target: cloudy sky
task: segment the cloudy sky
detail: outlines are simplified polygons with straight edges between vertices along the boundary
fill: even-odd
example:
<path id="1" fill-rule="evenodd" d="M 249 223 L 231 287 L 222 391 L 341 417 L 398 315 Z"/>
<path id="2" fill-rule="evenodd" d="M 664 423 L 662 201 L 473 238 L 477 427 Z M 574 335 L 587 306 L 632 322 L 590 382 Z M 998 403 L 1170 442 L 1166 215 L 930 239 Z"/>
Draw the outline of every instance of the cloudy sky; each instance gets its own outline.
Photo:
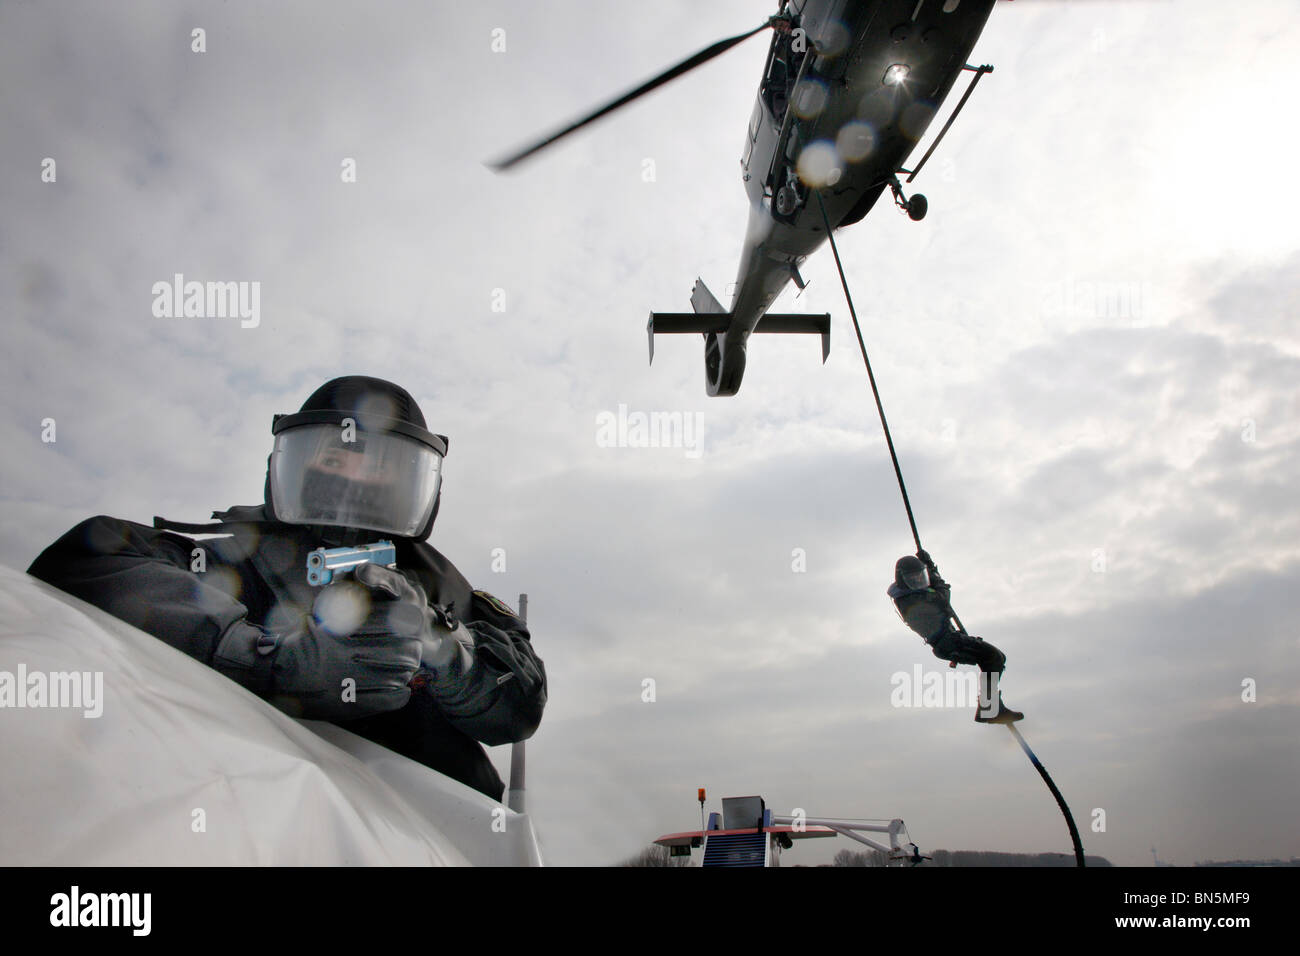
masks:
<path id="1" fill-rule="evenodd" d="M 294 411 L 318 384 L 339 374 L 376 374 L 413 391 L 433 428 L 452 437 L 435 543 L 475 584 L 512 602 L 526 590 L 534 639 L 550 673 L 551 705 L 529 751 L 531 804 L 550 863 L 609 864 L 699 820 L 695 795 L 761 794 L 778 813 L 903 819 L 922 848 L 1069 852 L 1068 835 L 1049 795 L 1006 731 L 973 725 L 970 709 L 892 707 L 892 674 L 943 667 L 897 619 L 883 591 L 912 542 L 828 249 L 807 261 L 808 291 L 778 307 L 833 313 L 832 356 L 824 367 L 813 338 L 756 338 L 738 397 L 707 399 L 698 338 L 663 338 L 646 366 L 646 312 L 684 310 L 696 275 L 726 299 L 748 214 L 737 163 L 767 46 L 760 37 L 507 176 L 484 168 L 494 158 L 709 43 L 759 24 L 769 3 L 83 3 L 7 1 L 0 5 L 0 295 L 6 307 L 0 425 L 0 561 L 22 569 L 50 541 L 88 514 L 204 520 L 213 507 L 260 502 L 272 413 Z M 1076 813 L 1087 851 L 1126 865 L 1216 859 L 1300 856 L 1300 640 L 1300 371 L 1297 134 L 1286 107 L 1300 90 L 1300 11 L 1290 1 L 999 3 L 971 59 L 995 65 L 919 181 L 930 216 L 916 225 L 887 203 L 838 236 L 924 542 L 949 580 L 963 622 L 1008 653 L 1004 695 Z M 261 283 L 260 320 L 155 317 L 151 287 L 174 276 Z M 699 426 L 690 447 L 607 447 L 597 423 L 620 414 L 681 413 Z M 814 841 L 785 862 L 826 862 L 845 841 Z M 206 30 L 206 52 L 191 51 L 193 28 Z"/>

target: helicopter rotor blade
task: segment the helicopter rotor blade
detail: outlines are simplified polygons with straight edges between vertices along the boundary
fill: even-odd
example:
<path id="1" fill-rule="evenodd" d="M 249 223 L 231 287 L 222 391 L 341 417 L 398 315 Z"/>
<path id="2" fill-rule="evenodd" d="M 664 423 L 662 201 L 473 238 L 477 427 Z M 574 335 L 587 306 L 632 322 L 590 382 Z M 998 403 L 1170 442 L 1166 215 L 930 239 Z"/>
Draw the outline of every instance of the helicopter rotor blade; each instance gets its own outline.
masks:
<path id="1" fill-rule="evenodd" d="M 702 50 L 609 103 L 542 140 L 505 159 L 489 164 L 492 169 L 499 172 L 507 169 L 583 127 L 663 85 L 714 58 L 772 25 L 771 19 L 758 27 L 745 33 L 719 41 Z"/>

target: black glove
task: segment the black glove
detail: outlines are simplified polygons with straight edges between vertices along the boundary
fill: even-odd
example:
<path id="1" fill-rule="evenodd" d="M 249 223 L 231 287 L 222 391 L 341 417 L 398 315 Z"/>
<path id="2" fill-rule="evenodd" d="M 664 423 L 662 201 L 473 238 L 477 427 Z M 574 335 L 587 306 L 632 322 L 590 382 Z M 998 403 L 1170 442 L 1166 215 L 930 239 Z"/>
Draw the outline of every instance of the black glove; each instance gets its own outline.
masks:
<path id="1" fill-rule="evenodd" d="M 928 567 L 931 581 L 931 587 L 937 591 L 943 597 L 945 602 L 949 599 L 950 587 L 940 574 L 936 565 L 928 552 L 919 548 L 915 555 Z"/>
<path id="2" fill-rule="evenodd" d="M 298 629 L 281 636 L 274 649 L 273 682 L 275 695 L 289 698 L 301 717 L 344 721 L 402 708 L 411 695 L 410 683 L 420 666 L 427 609 L 423 593 L 399 574 L 373 565 L 364 565 L 354 573 L 355 582 L 344 579 L 323 589 L 316 598 L 311 616 Z"/>
<path id="3" fill-rule="evenodd" d="M 416 637 L 421 645 L 420 669 L 427 671 L 443 671 L 454 663 L 466 671 L 472 663 L 473 637 L 467 628 L 455 621 L 444 607 L 430 606 L 424 589 L 410 581 L 399 572 L 372 563 L 358 567 L 354 575 L 358 582 L 369 588 L 377 601 L 390 601 L 388 610 L 390 625 L 396 631 Z"/>
<path id="4" fill-rule="evenodd" d="M 212 666 L 294 715 L 314 719 L 347 720 L 399 709 L 409 701 L 412 680 L 422 668 L 444 667 L 453 662 L 467 671 L 473 655 L 450 637 L 454 631 L 428 606 L 424 591 L 397 572 L 368 563 L 354 571 L 354 580 L 342 579 L 320 591 L 308 616 L 295 626 L 270 630 L 239 621 L 223 635 L 213 656 Z M 455 634 L 468 633 L 461 624 Z"/>

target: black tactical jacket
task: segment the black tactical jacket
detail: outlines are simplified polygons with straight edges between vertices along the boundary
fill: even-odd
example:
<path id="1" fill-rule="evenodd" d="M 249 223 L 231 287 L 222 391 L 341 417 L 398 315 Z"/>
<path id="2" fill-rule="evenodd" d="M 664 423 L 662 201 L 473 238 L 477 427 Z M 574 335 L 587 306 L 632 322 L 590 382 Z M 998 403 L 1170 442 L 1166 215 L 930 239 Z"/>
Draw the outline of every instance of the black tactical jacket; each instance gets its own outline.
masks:
<path id="1" fill-rule="evenodd" d="M 897 583 L 891 584 L 887 591 L 903 621 L 928 643 L 933 644 L 937 639 L 959 633 L 951 623 L 950 586 L 934 574 L 931 587 L 911 589 Z"/>
<path id="2" fill-rule="evenodd" d="M 292 714 L 294 701 L 274 696 L 268 659 L 265 671 L 233 668 L 213 659 L 215 649 L 231 628 L 274 629 L 309 613 L 317 591 L 305 582 L 306 554 L 323 544 L 316 529 L 267 521 L 261 507 L 243 507 L 213 514 L 225 523 L 211 526 L 157 523 L 190 532 L 219 533 L 225 536 L 195 540 L 180 534 L 106 516 L 90 518 L 71 529 L 35 559 L 28 573 L 99 607 L 210 666 Z M 407 704 L 396 710 L 339 723 L 343 727 L 469 785 L 495 799 L 501 799 L 505 787 L 479 742 L 494 745 L 526 739 L 536 731 L 547 699 L 544 665 L 533 651 L 525 623 L 506 606 L 485 592 L 475 590 L 449 561 L 426 542 L 396 539 L 398 568 L 420 583 L 432 603 L 446 607 L 475 635 L 475 665 L 456 679 L 434 679 L 413 692 Z M 201 560 L 204 571 L 190 570 Z"/>

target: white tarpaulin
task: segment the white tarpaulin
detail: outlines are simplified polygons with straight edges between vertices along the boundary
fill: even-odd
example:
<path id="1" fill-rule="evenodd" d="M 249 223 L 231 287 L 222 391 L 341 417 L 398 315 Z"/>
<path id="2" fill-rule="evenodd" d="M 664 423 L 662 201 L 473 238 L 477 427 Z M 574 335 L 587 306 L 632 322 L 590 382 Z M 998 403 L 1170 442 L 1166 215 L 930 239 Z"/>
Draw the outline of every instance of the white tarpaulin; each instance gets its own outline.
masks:
<path id="1" fill-rule="evenodd" d="M 540 863 L 530 820 L 456 781 L 330 724 L 292 719 L 211 669 L 128 624 L 20 572 L 0 566 L 0 745 L 4 782 L 0 790 L 0 865 L 525 865 Z"/>

